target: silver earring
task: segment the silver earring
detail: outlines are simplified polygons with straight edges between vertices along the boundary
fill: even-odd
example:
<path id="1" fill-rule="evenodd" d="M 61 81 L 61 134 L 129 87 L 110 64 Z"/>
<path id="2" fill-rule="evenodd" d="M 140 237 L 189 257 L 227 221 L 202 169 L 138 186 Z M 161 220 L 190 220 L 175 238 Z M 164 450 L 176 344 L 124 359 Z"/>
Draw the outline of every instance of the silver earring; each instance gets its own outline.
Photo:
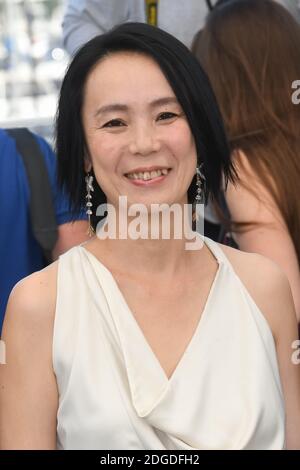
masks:
<path id="1" fill-rule="evenodd" d="M 92 197 L 91 192 L 95 190 L 92 184 L 93 182 L 93 176 L 92 176 L 88 173 L 85 178 L 86 186 L 86 193 L 87 191 L 86 198 L 86 213 L 88 216 L 89 227 L 88 230 L 88 235 L 91 237 L 95 233 L 91 223 L 92 207 L 93 205 L 91 201 Z"/>
<path id="2" fill-rule="evenodd" d="M 203 168 L 204 164 L 202 163 L 199 165 L 197 165 L 196 170 L 196 178 L 197 193 L 195 199 L 194 206 L 196 218 L 197 220 L 197 204 L 203 204 L 205 200 L 206 184 L 206 179 L 203 173 Z"/>

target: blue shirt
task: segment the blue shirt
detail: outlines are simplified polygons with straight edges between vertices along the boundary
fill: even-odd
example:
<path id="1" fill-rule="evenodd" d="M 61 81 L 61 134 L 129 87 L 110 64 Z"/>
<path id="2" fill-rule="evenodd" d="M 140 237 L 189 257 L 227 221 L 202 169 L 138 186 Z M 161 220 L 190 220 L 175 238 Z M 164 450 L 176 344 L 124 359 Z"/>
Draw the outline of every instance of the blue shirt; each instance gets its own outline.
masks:
<path id="1" fill-rule="evenodd" d="M 30 191 L 26 171 L 22 158 L 17 152 L 15 140 L 8 135 L 4 130 L 0 129 L 0 211 L 1 215 L 0 230 L 0 333 L 1 331 L 8 298 L 13 287 L 19 280 L 44 267 L 43 253 L 33 234 L 31 226 L 29 208 Z M 36 135 L 36 139 L 41 149 L 47 169 L 52 192 L 57 225 L 66 223 L 72 220 L 69 210 L 69 198 L 59 190 L 56 180 L 56 157 L 48 143 L 42 138 Z M 77 219 L 85 219 L 86 215 L 82 212 Z"/>

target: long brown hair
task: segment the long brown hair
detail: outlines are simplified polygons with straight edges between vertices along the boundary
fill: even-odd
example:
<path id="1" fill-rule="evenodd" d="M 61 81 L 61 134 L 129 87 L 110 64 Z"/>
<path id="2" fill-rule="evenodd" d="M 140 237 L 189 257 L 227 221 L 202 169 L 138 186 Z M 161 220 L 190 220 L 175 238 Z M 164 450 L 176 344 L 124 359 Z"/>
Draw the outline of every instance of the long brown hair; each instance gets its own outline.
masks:
<path id="1" fill-rule="evenodd" d="M 294 244 L 300 265 L 300 106 L 292 103 L 292 83 L 300 77 L 300 26 L 285 8 L 271 0 L 231 0 L 217 7 L 208 17 L 205 27 L 196 35 L 192 47 L 192 51 L 201 63 L 210 79 L 222 113 L 232 151 L 243 150 L 252 169 L 269 192 L 277 205 L 286 224 Z"/>

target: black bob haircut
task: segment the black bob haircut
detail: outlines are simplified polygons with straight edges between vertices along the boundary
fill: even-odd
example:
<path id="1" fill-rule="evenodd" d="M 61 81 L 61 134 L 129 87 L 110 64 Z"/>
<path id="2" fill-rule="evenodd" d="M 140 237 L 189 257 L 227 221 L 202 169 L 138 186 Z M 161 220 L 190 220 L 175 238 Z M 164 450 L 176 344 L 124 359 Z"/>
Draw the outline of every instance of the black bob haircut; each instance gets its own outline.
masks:
<path id="1" fill-rule="evenodd" d="M 163 72 L 186 116 L 195 141 L 198 163 L 203 163 L 203 171 L 206 178 L 206 202 L 209 196 L 218 201 L 223 176 L 226 185 L 229 180 L 234 181 L 235 173 L 230 157 L 230 152 L 226 137 L 220 112 L 208 78 L 197 60 L 185 45 L 168 33 L 156 27 L 141 23 L 125 23 L 104 34 L 95 37 L 84 45 L 76 54 L 69 66 L 61 87 L 56 120 L 56 150 L 58 161 L 58 180 L 61 187 L 65 189 L 70 198 L 70 209 L 74 218 L 83 207 L 86 193 L 84 161 L 87 151 L 81 116 L 86 80 L 93 68 L 101 59 L 114 53 L 123 52 L 142 53 L 152 58 Z M 93 206 L 94 210 L 101 204 L 106 203 L 106 197 L 94 179 Z M 195 175 L 188 190 L 188 202 L 193 203 L 196 193 L 196 177 Z M 93 217 L 92 221 L 94 228 L 98 223 Z"/>

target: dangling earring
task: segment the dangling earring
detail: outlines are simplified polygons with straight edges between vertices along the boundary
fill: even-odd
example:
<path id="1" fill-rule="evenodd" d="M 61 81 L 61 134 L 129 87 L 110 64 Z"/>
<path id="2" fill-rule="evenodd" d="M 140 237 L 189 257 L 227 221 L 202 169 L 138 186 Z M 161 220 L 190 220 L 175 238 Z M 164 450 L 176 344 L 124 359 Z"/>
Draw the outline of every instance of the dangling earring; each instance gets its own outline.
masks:
<path id="1" fill-rule="evenodd" d="M 206 183 L 206 179 L 202 171 L 203 171 L 203 164 L 202 162 L 199 166 L 197 165 L 196 169 L 196 173 L 197 181 L 196 179 L 197 193 L 194 203 L 194 212 L 195 216 L 194 216 L 193 220 L 198 220 L 199 215 L 198 217 L 197 205 L 199 204 L 203 204 L 205 201 Z"/>
<path id="2" fill-rule="evenodd" d="M 93 182 L 93 176 L 92 176 L 88 173 L 85 178 L 87 195 L 86 196 L 87 201 L 86 204 L 86 213 L 88 216 L 89 226 L 88 231 L 87 233 L 90 237 L 94 235 L 95 232 L 92 226 L 91 221 L 92 209 L 91 209 L 93 204 L 92 204 L 91 200 L 92 198 L 91 191 L 94 191 L 94 188 L 92 184 Z"/>

